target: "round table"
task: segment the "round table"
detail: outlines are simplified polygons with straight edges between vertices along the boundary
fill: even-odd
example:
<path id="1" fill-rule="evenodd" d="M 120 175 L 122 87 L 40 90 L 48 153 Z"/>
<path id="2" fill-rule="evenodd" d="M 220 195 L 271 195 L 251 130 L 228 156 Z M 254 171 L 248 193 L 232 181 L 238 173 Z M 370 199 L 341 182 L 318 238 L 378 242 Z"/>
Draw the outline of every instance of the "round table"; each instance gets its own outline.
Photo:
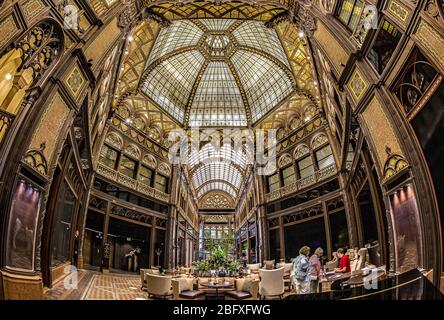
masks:
<path id="1" fill-rule="evenodd" d="M 219 299 L 219 289 L 232 288 L 234 284 L 228 281 L 222 281 L 214 282 L 210 280 L 209 281 L 205 283 L 201 283 L 202 286 L 212 289 L 215 289 L 216 291 L 216 299 Z"/>

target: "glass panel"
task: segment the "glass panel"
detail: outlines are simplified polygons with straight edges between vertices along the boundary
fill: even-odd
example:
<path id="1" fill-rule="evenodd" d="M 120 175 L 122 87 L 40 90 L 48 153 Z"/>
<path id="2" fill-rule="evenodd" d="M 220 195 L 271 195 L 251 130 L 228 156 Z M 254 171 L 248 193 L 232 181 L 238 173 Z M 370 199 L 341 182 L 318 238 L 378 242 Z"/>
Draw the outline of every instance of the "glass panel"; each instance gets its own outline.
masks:
<path id="1" fill-rule="evenodd" d="M 320 149 L 321 150 L 316 151 L 316 157 L 318 164 L 318 166 L 320 170 L 325 168 L 335 163 L 334 158 L 332 154 L 331 146 L 327 145 Z"/>
<path id="2" fill-rule="evenodd" d="M 132 160 L 125 156 L 122 156 L 120 166 L 119 172 L 131 178 L 134 178 L 136 162 Z"/>
<path id="3" fill-rule="evenodd" d="M 372 65 L 374 66 L 378 73 L 382 73 L 387 65 L 394 52 L 401 37 L 401 33 L 391 24 L 387 21 L 384 21 L 382 27 L 379 31 L 375 41 L 367 56 Z"/>
<path id="4" fill-rule="evenodd" d="M 250 106 L 253 122 L 255 122 L 276 106 L 293 91 L 292 81 L 286 73 L 282 69 L 277 67 L 272 61 L 254 53 L 243 50 L 239 50 L 234 53 L 231 59 L 246 93 Z"/>
<path id="5" fill-rule="evenodd" d="M 213 61 L 209 63 L 203 75 L 196 92 L 191 109 L 190 118 L 189 122 L 190 126 L 246 126 L 247 124 L 245 109 L 240 91 L 234 78 L 226 63 Z"/>
<path id="6" fill-rule="evenodd" d="M 360 215 L 361 213 L 361 221 L 363 229 L 364 236 L 364 240 L 365 244 L 370 244 L 375 241 L 378 241 L 378 232 L 377 227 L 376 214 L 375 209 L 370 190 L 369 184 L 367 181 L 364 186 L 360 192 L 358 196 Z"/>
<path id="7" fill-rule="evenodd" d="M 349 245 L 348 232 L 347 226 L 347 222 L 345 214 L 345 211 L 339 211 L 341 212 L 336 212 L 329 215 L 331 233 L 332 245 L 332 250 L 335 251 L 340 248 L 348 249 Z"/>
<path id="8" fill-rule="evenodd" d="M 199 190 L 197 195 L 200 197 L 206 193 L 212 190 L 221 190 L 226 192 L 234 198 L 235 198 L 237 193 L 236 190 L 226 183 L 218 181 L 219 182 L 211 182 L 206 184 L 201 188 Z"/>
<path id="9" fill-rule="evenodd" d="M 285 227 L 284 228 L 285 250 L 286 260 L 288 261 L 298 255 L 299 249 L 303 246 L 309 246 L 311 250 L 310 253 L 313 254 L 316 248 L 321 247 L 326 253 L 326 240 L 324 222 L 323 218 L 320 218 L 305 222 Z"/>
<path id="10" fill-rule="evenodd" d="M 8 267 L 30 270 L 34 270 L 34 256 L 35 236 L 37 225 L 37 221 L 40 205 L 40 192 L 23 182 L 18 182 L 12 202 L 8 228 L 8 232 L 6 250 L 6 263 Z"/>
<path id="11" fill-rule="evenodd" d="M 268 179 L 269 191 L 271 192 L 280 188 L 280 184 L 279 173 L 275 173 L 274 175 L 268 177 Z"/>
<path id="12" fill-rule="evenodd" d="M 192 181 L 195 188 L 197 188 L 204 183 L 211 180 L 225 180 L 238 189 L 240 188 L 241 183 L 243 176 L 241 172 L 237 168 L 231 164 L 220 162 L 215 163 L 211 163 L 205 164 L 199 167 L 193 175 Z"/>
<path id="13" fill-rule="evenodd" d="M 240 26 L 235 29 L 232 33 L 235 37 L 237 41 L 240 45 L 244 45 L 252 48 L 261 50 L 264 52 L 271 54 L 278 59 L 288 67 L 290 68 L 287 58 L 281 45 L 276 45 L 280 43 L 280 42 L 274 28 L 266 28 L 263 22 L 257 21 L 244 21 Z"/>
<path id="14" fill-rule="evenodd" d="M 296 181 L 295 171 L 293 166 L 290 166 L 282 170 L 283 180 L 283 182 L 284 186 L 288 185 Z"/>
<path id="15" fill-rule="evenodd" d="M 113 248 L 110 258 L 110 267 L 132 272 L 138 272 L 140 268 L 147 268 L 150 266 L 149 261 L 149 244 L 151 228 L 113 218 L 110 218 L 108 236 Z M 134 255 L 129 255 L 134 249 L 140 249 L 139 253 L 135 252 Z"/>
<path id="16" fill-rule="evenodd" d="M 143 92 L 172 116 L 179 121 L 182 122 L 184 118 L 184 111 L 188 102 L 194 82 L 205 60 L 205 58 L 197 51 L 189 51 L 174 56 L 164 61 L 153 69 L 144 80 L 142 87 Z"/>
<path id="17" fill-rule="evenodd" d="M 162 28 L 157 38 L 154 46 L 151 52 L 147 64 L 148 67 L 154 61 L 171 52 L 178 49 L 191 46 L 196 45 L 203 34 L 203 31 L 198 28 L 192 21 L 186 20 L 179 20 L 177 21 L 173 21 L 171 25 L 167 28 Z"/>
<path id="18" fill-rule="evenodd" d="M 348 25 L 349 20 L 355 3 L 355 0 L 344 0 L 342 4 L 341 9 L 339 14 L 339 18 L 344 24 Z"/>
<path id="19" fill-rule="evenodd" d="M 415 196 L 412 185 L 408 185 L 407 187 L 400 189 L 390 196 L 390 210 L 392 218 L 395 237 L 396 272 L 405 272 L 411 269 L 418 267 L 418 258 L 420 255 L 420 249 L 421 239 L 420 232 L 418 228 L 419 224 L 418 215 L 419 215 Z"/>
<path id="20" fill-rule="evenodd" d="M 280 249 L 280 234 L 279 229 L 274 229 L 269 231 L 270 243 L 270 258 L 276 260 L 274 261 L 279 262 L 281 254 Z"/>
<path id="21" fill-rule="evenodd" d="M 51 261 L 52 267 L 66 261 L 70 258 L 69 252 L 72 217 L 73 217 L 75 205 L 75 199 L 74 195 L 64 181 L 61 186 L 54 213 L 54 223 L 55 221 L 52 237 L 52 250 Z"/>
<path id="22" fill-rule="evenodd" d="M 363 1 L 357 0 L 353 9 L 352 15 L 348 24 L 351 30 L 355 30 L 356 27 L 359 21 L 363 7 Z"/>
<path id="23" fill-rule="evenodd" d="M 150 169 L 142 165 L 139 170 L 139 176 L 138 180 L 143 183 L 149 186 L 153 185 L 152 184 L 152 181 L 153 171 Z"/>
<path id="24" fill-rule="evenodd" d="M 210 31 L 224 31 L 230 28 L 230 26 L 237 20 L 233 19 L 202 19 L 198 21 L 205 25 L 206 28 Z"/>
<path id="25" fill-rule="evenodd" d="M 155 188 L 160 191 L 165 192 L 167 192 L 167 178 L 159 174 L 157 174 L 155 180 Z"/>
<path id="26" fill-rule="evenodd" d="M 163 266 L 164 264 L 165 244 L 165 230 L 160 229 L 156 229 L 155 232 L 156 237 L 155 244 L 155 258 L 156 266 Z"/>
<path id="27" fill-rule="evenodd" d="M 312 159 L 310 155 L 297 162 L 297 163 L 300 179 L 305 178 L 314 174 L 314 169 Z"/>
<path id="28" fill-rule="evenodd" d="M 99 162 L 113 169 L 115 169 L 118 155 L 118 152 L 111 148 L 106 145 L 103 145 L 101 149 L 99 158 Z"/>

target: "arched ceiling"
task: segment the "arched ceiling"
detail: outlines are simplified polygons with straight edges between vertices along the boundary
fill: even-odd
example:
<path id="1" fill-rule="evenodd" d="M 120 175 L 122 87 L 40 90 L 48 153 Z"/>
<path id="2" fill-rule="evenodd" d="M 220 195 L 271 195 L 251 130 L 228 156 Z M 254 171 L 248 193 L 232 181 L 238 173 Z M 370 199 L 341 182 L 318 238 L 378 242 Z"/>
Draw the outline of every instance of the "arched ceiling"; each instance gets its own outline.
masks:
<path id="1" fill-rule="evenodd" d="M 168 133 L 174 129 L 197 125 L 215 127 L 247 127 L 269 129 L 285 128 L 287 132 L 302 124 L 307 114 L 315 113 L 320 104 L 318 87 L 306 38 L 292 22 L 282 22 L 265 27 L 264 21 L 270 22 L 283 4 L 270 11 L 256 15 L 253 11 L 243 17 L 240 12 L 250 5 L 239 1 L 231 19 L 225 19 L 229 13 L 222 8 L 226 5 L 220 3 L 219 9 L 210 14 L 205 10 L 217 7 L 213 4 L 207 7 L 205 2 L 187 1 L 180 15 L 177 7 L 165 2 L 154 4 L 148 0 L 150 10 L 157 8 L 157 17 L 142 21 L 132 32 L 132 40 L 128 43 L 120 70 L 115 105 L 119 115 L 138 128 L 142 128 L 158 142 L 168 147 Z M 223 148 L 210 156 L 211 151 L 205 148 L 196 154 L 191 154 L 189 163 L 186 167 L 199 202 L 208 204 L 216 202 L 208 200 L 216 195 L 225 199 L 234 206 L 247 172 L 246 155 Z M 158 16 L 162 11 L 169 23 L 159 23 Z M 199 3 L 199 10 L 188 10 Z M 273 11 L 273 17 L 263 18 Z M 262 10 L 265 6 L 257 6 L 256 10 Z"/>
<path id="2" fill-rule="evenodd" d="M 288 60 L 275 30 L 271 28 L 266 28 L 263 22 L 257 21 L 224 20 L 218 19 L 208 20 L 201 19 L 197 20 L 174 20 L 169 27 L 161 30 L 150 53 L 140 85 L 140 90 L 171 116 L 186 127 L 191 126 L 219 127 L 246 126 L 258 121 L 269 111 L 274 108 L 295 91 L 295 80 Z"/>

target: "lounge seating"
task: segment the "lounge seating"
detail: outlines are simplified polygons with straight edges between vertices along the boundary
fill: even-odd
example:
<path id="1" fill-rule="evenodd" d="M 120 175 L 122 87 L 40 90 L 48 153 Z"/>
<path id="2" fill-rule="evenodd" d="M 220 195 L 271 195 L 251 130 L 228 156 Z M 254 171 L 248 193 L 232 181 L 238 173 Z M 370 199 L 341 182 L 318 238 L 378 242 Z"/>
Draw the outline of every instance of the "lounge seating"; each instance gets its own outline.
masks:
<path id="1" fill-rule="evenodd" d="M 281 262 L 275 265 L 277 266 L 275 267 L 279 268 L 283 267 L 284 269 L 284 284 L 286 288 L 288 288 L 289 291 L 291 291 L 291 286 L 292 284 L 291 279 L 290 277 L 293 266 L 293 263 L 290 262 L 290 263 Z"/>
<path id="2" fill-rule="evenodd" d="M 259 293 L 264 300 L 267 297 L 279 296 L 281 300 L 284 293 L 284 269 L 282 266 L 281 268 L 272 270 L 268 270 L 260 269 L 259 272 L 260 279 L 259 288 Z"/>
<path id="3" fill-rule="evenodd" d="M 273 260 L 264 260 L 264 263 L 263 268 L 267 269 L 265 270 L 270 270 L 274 269 L 275 265 L 275 261 Z"/>
<path id="4" fill-rule="evenodd" d="M 250 278 L 245 278 L 235 280 L 235 286 L 236 290 L 232 291 L 228 291 L 224 294 L 227 300 L 258 300 L 259 283 L 259 279 Z"/>
<path id="5" fill-rule="evenodd" d="M 201 300 L 205 298 L 205 292 L 198 290 L 193 289 L 196 282 L 194 278 L 178 278 L 176 279 L 172 279 L 173 299 L 178 300 Z"/>
<path id="6" fill-rule="evenodd" d="M 169 296 L 172 296 L 173 293 L 172 288 L 172 277 L 170 276 L 155 275 L 155 274 L 146 273 L 146 282 L 147 286 L 148 298 L 151 296 L 165 298 Z"/>
<path id="7" fill-rule="evenodd" d="M 154 269 L 152 268 L 150 269 L 140 269 L 141 283 L 141 288 L 142 290 L 146 290 L 146 285 L 147 287 L 146 280 L 146 273 L 155 274 L 159 275 L 160 273 L 158 269 Z"/>
<path id="8" fill-rule="evenodd" d="M 257 264 L 247 264 L 246 267 L 248 271 L 249 269 L 251 273 L 258 273 L 259 269 L 261 268 L 261 264 L 259 263 L 255 263 Z"/>

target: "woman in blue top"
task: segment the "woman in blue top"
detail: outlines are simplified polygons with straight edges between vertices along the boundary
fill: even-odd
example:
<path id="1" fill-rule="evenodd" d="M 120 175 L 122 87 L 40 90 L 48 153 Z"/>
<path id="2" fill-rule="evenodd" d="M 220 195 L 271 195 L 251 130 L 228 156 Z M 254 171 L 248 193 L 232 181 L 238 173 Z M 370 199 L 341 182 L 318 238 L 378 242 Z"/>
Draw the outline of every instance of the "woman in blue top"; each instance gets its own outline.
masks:
<path id="1" fill-rule="evenodd" d="M 294 286 L 296 289 L 296 293 L 301 294 L 305 293 L 309 293 L 310 276 L 309 271 L 309 261 L 308 257 L 310 253 L 310 248 L 307 246 L 303 246 L 299 251 L 299 255 L 295 258 L 293 262 L 293 266 L 292 277 Z"/>

